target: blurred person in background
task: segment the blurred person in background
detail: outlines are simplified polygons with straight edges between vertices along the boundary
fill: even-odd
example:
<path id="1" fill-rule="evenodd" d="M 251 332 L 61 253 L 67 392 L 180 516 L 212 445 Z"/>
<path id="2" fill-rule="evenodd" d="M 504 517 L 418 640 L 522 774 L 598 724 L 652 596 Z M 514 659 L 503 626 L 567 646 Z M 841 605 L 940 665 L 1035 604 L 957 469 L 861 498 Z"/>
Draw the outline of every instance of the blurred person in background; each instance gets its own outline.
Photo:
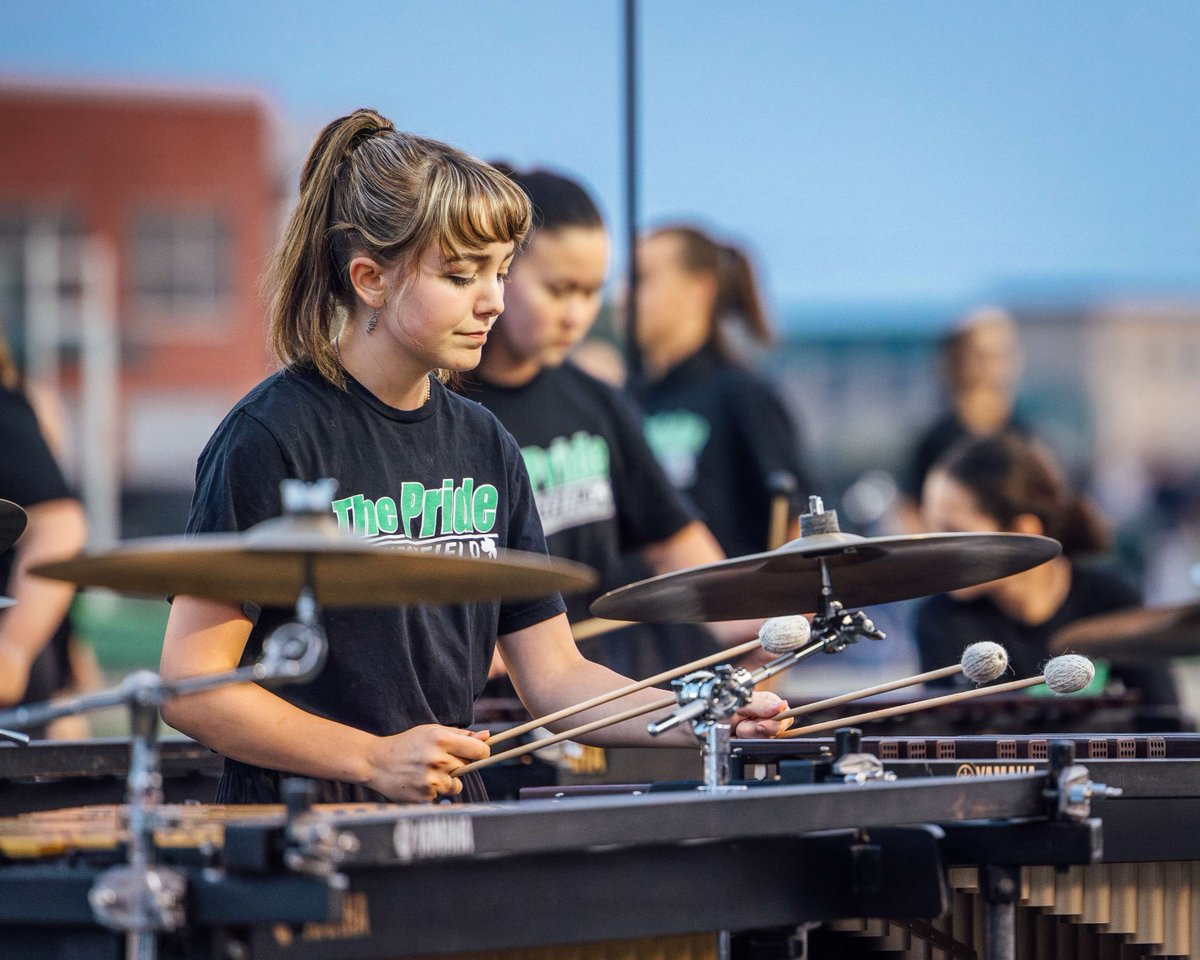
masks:
<path id="1" fill-rule="evenodd" d="M 1191 475 L 1158 483 L 1154 510 L 1148 519 L 1143 518 L 1137 529 L 1146 536 L 1144 586 L 1147 604 L 1159 605 L 1200 601 L 1200 475 Z"/>
<path id="2" fill-rule="evenodd" d="M 938 349 L 938 372 L 947 392 L 946 409 L 922 433 L 914 444 L 903 481 L 897 521 L 903 531 L 921 531 L 922 521 L 919 504 L 925 478 L 934 463 L 948 450 L 964 438 L 989 436 L 1010 430 L 1025 436 L 1030 436 L 1030 430 L 1016 411 L 1016 391 L 1023 364 L 1018 327 L 1012 316 L 1001 308 L 986 306 L 968 312 L 943 339 Z"/>
<path id="3" fill-rule="evenodd" d="M 0 556 L 0 592 L 18 602 L 0 612 L 0 707 L 36 702 L 82 689 L 88 658 L 82 649 L 75 655 L 69 612 L 76 589 L 69 584 L 28 574 L 29 567 L 75 556 L 83 549 L 87 534 L 84 509 L 69 487 L 55 459 L 41 422 L 33 409 L 7 344 L 0 338 L 0 497 L 20 505 L 27 514 L 27 527 L 16 544 Z M 49 727 L 28 732 L 36 736 L 86 737 L 88 726 L 81 718 L 65 718 Z"/>
<path id="4" fill-rule="evenodd" d="M 621 392 L 580 369 L 568 356 L 590 331 L 599 315 L 609 259 L 609 239 L 598 207 L 580 183 L 548 170 L 505 170 L 532 200 L 535 232 L 511 268 L 504 312 L 493 330 L 477 369 L 466 378 L 464 393 L 493 412 L 520 444 L 551 555 L 586 563 L 602 573 L 597 590 L 565 598 L 572 623 L 588 618 L 588 604 L 603 592 L 628 582 L 623 555 L 639 553 L 651 575 L 718 561 L 725 556 L 712 534 L 665 476 L 643 436 L 639 414 Z M 651 639 L 650 627 L 633 627 L 591 642 L 605 651 L 599 659 L 624 672 L 645 676 L 717 649 L 701 637 L 690 648 Z M 717 623 L 709 628 L 719 641 L 732 644 L 754 636 L 744 623 Z"/>
<path id="5" fill-rule="evenodd" d="M 302 169 L 299 199 L 272 257 L 267 279 L 272 347 L 283 368 L 243 397 L 218 428 L 200 456 L 188 533 L 242 530 L 281 513 L 280 481 L 336 479 L 342 525 L 386 548 L 402 538 L 405 548 L 486 553 L 488 546 L 545 553 L 545 541 L 518 445 L 490 412 L 444 387 L 443 377 L 473 369 L 500 312 L 510 263 L 532 222 L 528 197 L 498 170 L 445 144 L 403 132 L 374 111 L 360 110 L 329 123 L 318 136 Z M 626 684 L 626 679 L 579 655 L 558 594 L 532 599 L 337 609 L 326 614 L 327 658 L 315 679 L 272 691 L 253 683 L 228 686 L 165 703 L 164 720 L 227 756 L 218 802 L 279 802 L 282 779 L 293 773 L 316 779 L 320 800 L 428 801 L 440 796 L 486 797 L 480 775 L 451 776 L 459 766 L 489 755 L 485 732 L 467 730 L 498 644 L 526 708 L 539 716 Z M 164 680 L 225 672 L 259 657 L 264 637 L 294 612 L 180 595 L 173 600 L 160 665 Z M 784 707 L 777 697 L 760 694 L 733 719 L 743 734 L 771 735 L 787 723 L 771 720 Z M 598 731 L 587 740 L 598 745 L 652 745 L 644 723 L 634 720 Z M 379 516 L 396 517 L 397 503 L 418 504 L 424 517 L 380 530 Z M 449 518 L 442 505 L 461 501 L 473 508 Z M 624 703 L 654 702 L 660 693 L 642 690 Z M 660 738 L 691 746 L 691 735 Z M 570 723 L 586 723 L 597 715 L 583 713 Z"/>
<path id="6" fill-rule="evenodd" d="M 700 513 L 729 557 L 762 552 L 773 546 L 770 527 L 777 480 L 786 476 L 802 504 L 815 490 L 800 448 L 798 426 L 772 387 L 740 360 L 730 334 L 741 333 L 758 344 L 767 345 L 775 340 L 752 266 L 742 249 L 718 242 L 696 226 L 678 225 L 653 230 L 640 240 L 637 251 L 636 338 L 643 357 L 645 381 L 635 387 L 646 413 L 645 431 L 650 444 L 674 485 L 698 505 Z M 797 535 L 795 502 L 787 511 L 792 520 L 784 538 Z"/>
<path id="7" fill-rule="evenodd" d="M 1008 650 L 1011 670 L 1020 678 L 1038 675 L 1051 654 L 1050 643 L 1056 633 L 1078 619 L 1141 605 L 1138 590 L 1109 565 L 1097 558 L 1111 546 L 1107 528 L 1089 501 L 1068 489 L 1058 468 L 1041 444 L 1010 434 L 961 441 L 934 463 L 923 486 L 921 508 L 927 530 L 942 532 L 1010 532 L 1051 537 L 1062 543 L 1063 553 L 1044 564 L 1012 576 L 929 598 L 918 606 L 915 631 L 922 672 L 957 662 L 966 646 L 981 639 L 998 642 Z M 1112 666 L 1108 680 L 1141 698 L 1136 709 L 1151 722 L 1178 720 L 1178 698 L 1169 664 L 1151 661 L 1145 667 Z M 1097 663 L 1099 684 L 1103 684 L 1103 669 Z M 944 681 L 951 684 L 964 682 L 960 676 Z"/>

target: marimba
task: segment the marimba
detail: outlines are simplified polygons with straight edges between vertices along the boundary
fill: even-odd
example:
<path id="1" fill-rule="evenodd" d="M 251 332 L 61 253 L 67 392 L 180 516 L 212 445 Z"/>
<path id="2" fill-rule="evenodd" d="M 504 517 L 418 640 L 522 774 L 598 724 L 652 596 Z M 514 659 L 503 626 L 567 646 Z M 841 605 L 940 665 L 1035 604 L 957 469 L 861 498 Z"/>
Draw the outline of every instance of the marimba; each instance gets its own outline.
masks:
<path id="1" fill-rule="evenodd" d="M 363 960 L 555 947 L 627 938 L 664 937 L 695 955 L 714 939 L 693 936 L 723 930 L 784 945 L 804 923 L 868 916 L 896 919 L 938 916 L 949 906 L 945 824 L 963 822 L 957 844 L 1004 827 L 1006 847 L 1053 844 L 1062 862 L 1084 864 L 1095 857 L 1099 823 L 1058 819 L 1048 810 L 1045 793 L 1058 790 L 1047 773 L 977 778 L 914 778 L 893 782 L 787 784 L 717 793 L 690 791 L 477 805 L 395 806 L 301 810 L 165 807 L 155 844 L 160 862 L 175 865 L 186 878 L 187 931 L 161 936 L 163 957 L 239 957 L 287 960 Z M 88 957 L 118 957 L 121 941 L 95 924 L 87 896 L 101 870 L 122 858 L 120 808 L 85 808 L 58 814 L 30 814 L 0 822 L 0 932 L 8 958 L 58 957 L 64 944 Z"/>

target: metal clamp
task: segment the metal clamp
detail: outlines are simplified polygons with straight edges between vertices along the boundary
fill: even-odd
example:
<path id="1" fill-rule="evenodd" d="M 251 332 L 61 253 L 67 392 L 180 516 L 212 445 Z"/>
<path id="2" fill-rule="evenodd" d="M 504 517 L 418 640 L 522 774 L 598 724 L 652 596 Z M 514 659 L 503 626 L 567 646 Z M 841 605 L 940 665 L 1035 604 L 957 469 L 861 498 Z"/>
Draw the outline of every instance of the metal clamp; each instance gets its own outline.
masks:
<path id="1" fill-rule="evenodd" d="M 327 820 L 317 818 L 310 810 L 316 795 L 316 784 L 307 778 L 291 777 L 283 781 L 281 790 L 286 809 L 284 864 L 290 870 L 328 880 L 336 885 L 341 879 L 337 874 L 337 868 L 347 856 L 358 852 L 361 845 L 358 837 L 350 833 L 336 830 Z"/>
<path id="2" fill-rule="evenodd" d="M 140 933 L 181 928 L 185 921 L 186 876 L 181 872 L 168 867 L 119 865 L 102 872 L 88 892 L 88 901 L 98 922 L 112 929 Z"/>
<path id="3" fill-rule="evenodd" d="M 1106 799 L 1122 796 L 1122 789 L 1092 781 L 1087 767 L 1075 763 L 1075 744 L 1070 741 L 1054 741 L 1050 746 L 1049 756 L 1052 785 L 1048 786 L 1045 792 L 1049 807 L 1049 812 L 1053 819 L 1079 821 L 1091 816 L 1090 802 L 1095 798 Z"/>
<path id="4" fill-rule="evenodd" d="M 832 768 L 833 775 L 848 783 L 861 783 L 869 781 L 893 781 L 897 779 L 895 772 L 885 770 L 882 761 L 874 755 L 863 753 L 849 753 L 838 758 Z"/>

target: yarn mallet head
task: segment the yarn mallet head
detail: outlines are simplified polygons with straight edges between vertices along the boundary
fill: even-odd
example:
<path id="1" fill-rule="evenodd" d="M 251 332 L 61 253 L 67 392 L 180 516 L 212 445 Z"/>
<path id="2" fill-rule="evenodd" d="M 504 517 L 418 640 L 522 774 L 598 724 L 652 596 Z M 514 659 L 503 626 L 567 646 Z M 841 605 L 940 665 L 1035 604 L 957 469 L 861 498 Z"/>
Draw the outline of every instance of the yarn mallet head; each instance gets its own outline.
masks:
<path id="1" fill-rule="evenodd" d="M 976 684 L 984 684 L 996 679 L 1004 673 L 1008 666 L 1008 653 L 1002 645 L 988 641 L 983 641 L 972 644 L 965 648 L 961 660 L 961 669 L 967 679 Z"/>
<path id="2" fill-rule="evenodd" d="M 1095 678 L 1095 666 L 1088 658 L 1075 654 L 1065 654 L 1049 660 L 1042 669 L 1046 685 L 1054 694 L 1063 695 L 1077 692 L 1086 688 Z"/>
<path id="3" fill-rule="evenodd" d="M 808 619 L 801 615 L 789 615 L 769 618 L 763 624 L 758 633 L 758 638 L 763 648 L 770 654 L 781 655 L 798 649 L 810 641 L 811 629 Z"/>

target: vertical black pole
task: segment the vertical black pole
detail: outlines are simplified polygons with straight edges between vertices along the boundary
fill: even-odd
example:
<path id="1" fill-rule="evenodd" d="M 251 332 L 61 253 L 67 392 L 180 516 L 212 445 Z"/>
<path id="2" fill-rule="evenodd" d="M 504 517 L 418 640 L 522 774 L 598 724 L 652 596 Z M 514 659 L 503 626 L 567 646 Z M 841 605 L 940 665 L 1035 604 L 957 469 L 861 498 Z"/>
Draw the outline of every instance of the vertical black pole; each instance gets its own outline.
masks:
<path id="1" fill-rule="evenodd" d="M 629 383 L 635 388 L 641 377 L 641 360 L 637 342 L 636 290 L 637 286 L 636 251 L 638 232 L 638 214 L 637 191 L 638 184 L 637 91 L 637 71 L 636 0 L 624 0 L 625 156 L 625 207 L 628 250 L 627 254 L 626 341 L 626 359 Z"/>

